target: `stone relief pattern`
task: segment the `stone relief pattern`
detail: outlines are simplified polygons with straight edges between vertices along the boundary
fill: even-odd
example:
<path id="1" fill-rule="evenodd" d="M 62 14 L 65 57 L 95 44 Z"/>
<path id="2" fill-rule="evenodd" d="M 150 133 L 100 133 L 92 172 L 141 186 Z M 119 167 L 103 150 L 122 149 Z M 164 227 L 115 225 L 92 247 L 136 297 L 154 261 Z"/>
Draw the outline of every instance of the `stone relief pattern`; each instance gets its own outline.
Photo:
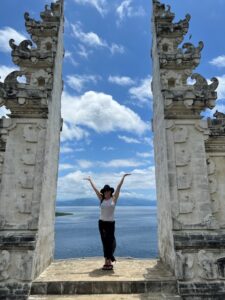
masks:
<path id="1" fill-rule="evenodd" d="M 178 192 L 179 214 L 179 221 L 186 222 L 182 216 L 183 215 L 192 213 L 194 209 L 195 205 L 192 196 L 191 198 L 192 177 L 190 168 L 191 156 L 189 149 L 188 143 L 188 139 L 189 135 L 188 128 L 187 126 L 180 126 L 182 125 L 173 127 L 174 144 L 175 150 L 175 161 L 177 173 L 177 186 Z"/>
<path id="2" fill-rule="evenodd" d="M 10 264 L 10 253 L 7 251 L 5 250 L 1 251 L 0 249 L 0 282 L 8 279 L 9 277 L 8 268 L 9 270 Z"/>
<path id="3" fill-rule="evenodd" d="M 212 156 L 207 159 L 208 175 L 209 183 L 209 187 L 211 199 L 212 211 L 214 216 L 217 214 L 220 208 L 219 206 L 219 202 L 217 196 L 218 187 L 217 183 L 216 172 L 216 165 Z"/>
<path id="4" fill-rule="evenodd" d="M 222 176 L 223 172 L 223 167 L 225 162 L 225 158 L 224 155 L 220 156 L 214 156 L 209 154 L 211 153 L 208 153 L 207 163 L 208 169 L 208 174 L 209 184 L 210 194 L 211 204 L 213 216 L 217 221 L 221 229 L 225 229 L 225 212 L 224 193 L 225 195 L 224 188 L 224 177 Z"/>
<path id="5" fill-rule="evenodd" d="M 177 275 L 178 279 L 193 280 L 193 279 L 198 280 L 212 280 L 225 279 L 225 273 L 221 271 L 220 266 L 218 262 L 220 261 L 221 257 L 224 258 L 225 254 L 224 252 L 218 253 L 221 251 L 213 252 L 204 250 L 200 250 L 195 253 L 187 253 L 180 251 L 176 251 L 177 261 Z"/>
<path id="6" fill-rule="evenodd" d="M 19 213 L 26 214 L 31 214 L 32 210 L 33 189 L 34 185 L 34 173 L 36 162 L 36 151 L 38 139 L 38 132 L 35 124 L 24 125 L 23 136 L 25 141 L 25 145 L 22 156 L 20 159 L 20 165 L 21 175 L 18 182 L 18 188 L 17 195 L 19 196 L 17 199 L 17 208 Z"/>

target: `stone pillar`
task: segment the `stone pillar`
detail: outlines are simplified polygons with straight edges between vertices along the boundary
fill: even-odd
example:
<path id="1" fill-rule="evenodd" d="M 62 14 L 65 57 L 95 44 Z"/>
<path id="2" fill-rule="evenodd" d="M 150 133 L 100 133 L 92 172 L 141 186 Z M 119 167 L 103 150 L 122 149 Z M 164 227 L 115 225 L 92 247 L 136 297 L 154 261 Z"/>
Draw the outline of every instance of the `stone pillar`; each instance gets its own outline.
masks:
<path id="1" fill-rule="evenodd" d="M 46 5 L 45 11 L 41 13 L 41 21 L 36 21 L 30 17 L 28 13 L 25 13 L 25 24 L 28 32 L 31 36 L 32 41 L 26 40 L 17 45 L 11 39 L 9 43 L 12 49 L 12 58 L 14 63 L 20 67 L 19 71 L 14 71 L 6 77 L 4 83 L 0 83 L 0 98 L 1 104 L 11 111 L 8 118 L 3 117 L 0 122 L 0 253 L 0 299 L 27 299 L 29 293 L 32 280 L 42 272 L 53 260 L 54 248 L 54 225 L 59 153 L 61 122 L 62 64 L 64 50 L 63 45 L 63 0 L 58 0 L 50 6 Z M 17 81 L 20 76 L 24 79 L 22 83 Z"/>
<path id="2" fill-rule="evenodd" d="M 199 65 L 203 42 L 196 46 L 190 43 L 185 43 L 180 46 L 189 27 L 190 15 L 186 15 L 185 19 L 177 23 L 173 22 L 175 16 L 168 7 L 156 0 L 153 0 L 153 15 L 152 19 L 153 31 L 152 57 L 153 61 L 153 78 L 152 87 L 154 98 L 153 108 L 154 112 L 153 121 L 158 211 L 158 226 L 159 250 L 161 259 L 174 273 L 178 281 L 179 294 L 185 299 L 193 299 L 208 295 L 209 299 L 218 299 L 214 297 L 225 295 L 225 271 L 224 267 L 225 259 L 225 229 L 224 190 L 225 166 L 224 162 L 225 146 L 225 119 L 223 114 L 217 112 L 215 120 L 204 120 L 200 114 L 206 108 L 214 108 L 217 95 L 215 91 L 218 86 L 217 78 L 212 78 L 210 84 L 203 76 L 192 72 Z"/>

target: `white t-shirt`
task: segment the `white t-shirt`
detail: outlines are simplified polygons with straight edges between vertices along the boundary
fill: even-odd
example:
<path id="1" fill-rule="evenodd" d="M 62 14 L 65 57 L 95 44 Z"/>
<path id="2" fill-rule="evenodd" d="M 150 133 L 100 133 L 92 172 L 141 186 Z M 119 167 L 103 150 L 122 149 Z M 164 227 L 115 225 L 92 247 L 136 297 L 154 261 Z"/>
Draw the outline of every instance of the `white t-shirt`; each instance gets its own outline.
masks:
<path id="1" fill-rule="evenodd" d="M 114 221 L 114 216 L 115 204 L 112 198 L 108 199 L 110 200 L 105 200 L 105 199 L 103 200 L 100 207 L 101 209 L 100 216 L 100 220 L 107 221 Z"/>

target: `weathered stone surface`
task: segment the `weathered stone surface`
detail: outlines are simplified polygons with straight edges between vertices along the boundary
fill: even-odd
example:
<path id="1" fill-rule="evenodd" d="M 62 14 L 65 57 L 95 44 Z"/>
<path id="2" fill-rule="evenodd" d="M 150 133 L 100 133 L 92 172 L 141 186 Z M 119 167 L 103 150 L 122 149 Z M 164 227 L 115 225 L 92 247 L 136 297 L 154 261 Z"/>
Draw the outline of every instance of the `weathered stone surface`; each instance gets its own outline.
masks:
<path id="1" fill-rule="evenodd" d="M 5 105 L 11 112 L 8 118 L 2 117 L 0 123 L 0 233 L 0 299 L 28 299 L 31 281 L 48 266 L 53 258 L 54 236 L 54 219 L 60 138 L 60 132 L 62 127 L 61 108 L 62 78 L 62 62 L 64 53 L 63 44 L 63 0 L 58 0 L 52 4 L 50 8 L 46 6 L 45 10 L 41 15 L 41 21 L 35 21 L 25 14 L 26 26 L 31 35 L 31 40 L 26 40 L 17 45 L 11 39 L 9 43 L 12 49 L 12 60 L 19 66 L 19 70 L 11 73 L 6 76 L 4 83 L 0 82 L 0 106 Z M 22 76 L 25 82 L 18 82 L 17 78 Z"/>
<path id="2" fill-rule="evenodd" d="M 225 297 L 224 285 L 225 281 L 225 209 L 224 205 L 225 151 L 225 115 L 217 111 L 214 115 L 215 119 L 201 120 L 201 111 L 206 108 L 214 108 L 217 95 L 218 79 L 213 77 L 210 84 L 201 74 L 194 73 L 194 69 L 200 62 L 201 52 L 204 46 L 201 41 L 197 47 L 189 43 L 181 44 L 188 29 L 190 18 L 188 14 L 184 20 L 174 23 L 175 14 L 167 7 L 159 1 L 153 0 L 153 44 L 152 48 L 153 66 L 153 81 L 152 86 L 154 102 L 153 106 L 154 112 L 153 124 L 154 132 L 154 143 L 156 167 L 156 182 L 157 190 L 159 229 L 159 249 L 161 259 L 174 271 L 176 278 L 180 280 L 180 294 L 186 299 L 218 299 L 214 297 Z M 195 81 L 192 85 L 190 79 Z"/>

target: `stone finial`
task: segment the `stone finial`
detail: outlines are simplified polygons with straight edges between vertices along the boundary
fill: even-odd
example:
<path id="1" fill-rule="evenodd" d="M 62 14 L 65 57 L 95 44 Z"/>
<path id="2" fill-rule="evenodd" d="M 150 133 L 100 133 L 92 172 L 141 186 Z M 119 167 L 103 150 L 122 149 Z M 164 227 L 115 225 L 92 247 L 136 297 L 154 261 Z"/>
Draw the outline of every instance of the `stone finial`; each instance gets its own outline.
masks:
<path id="1" fill-rule="evenodd" d="M 31 35 L 32 40 L 24 40 L 18 45 L 16 45 L 14 40 L 10 39 L 9 44 L 12 50 L 11 54 L 14 63 L 20 67 L 20 71 L 15 71 L 9 74 L 5 79 L 4 83 L 0 83 L 0 96 L 2 99 L 1 105 L 4 105 L 11 110 L 11 117 L 39 117 L 46 118 L 48 110 L 48 99 L 50 96 L 53 86 L 53 70 L 58 40 L 58 34 L 60 25 L 63 20 L 63 0 L 59 0 L 49 5 L 51 6 L 46 5 L 44 10 L 41 14 L 41 21 L 37 21 L 31 18 L 28 12 L 24 14 L 26 29 Z M 23 82 L 18 82 L 17 77 L 24 76 L 26 80 Z"/>
<path id="2" fill-rule="evenodd" d="M 204 98 L 205 100 L 209 99 L 214 100 L 216 100 L 217 96 L 217 94 L 215 91 L 217 88 L 219 84 L 218 78 L 214 77 L 211 80 L 212 84 L 208 84 L 207 80 L 201 75 L 197 73 L 193 73 L 195 74 L 192 74 L 191 79 L 196 80 L 195 84 L 193 86 L 196 97 L 200 98 Z"/>
<path id="3" fill-rule="evenodd" d="M 213 115 L 216 119 L 225 120 L 225 114 L 222 112 L 220 112 L 216 110 L 216 111 Z"/>

